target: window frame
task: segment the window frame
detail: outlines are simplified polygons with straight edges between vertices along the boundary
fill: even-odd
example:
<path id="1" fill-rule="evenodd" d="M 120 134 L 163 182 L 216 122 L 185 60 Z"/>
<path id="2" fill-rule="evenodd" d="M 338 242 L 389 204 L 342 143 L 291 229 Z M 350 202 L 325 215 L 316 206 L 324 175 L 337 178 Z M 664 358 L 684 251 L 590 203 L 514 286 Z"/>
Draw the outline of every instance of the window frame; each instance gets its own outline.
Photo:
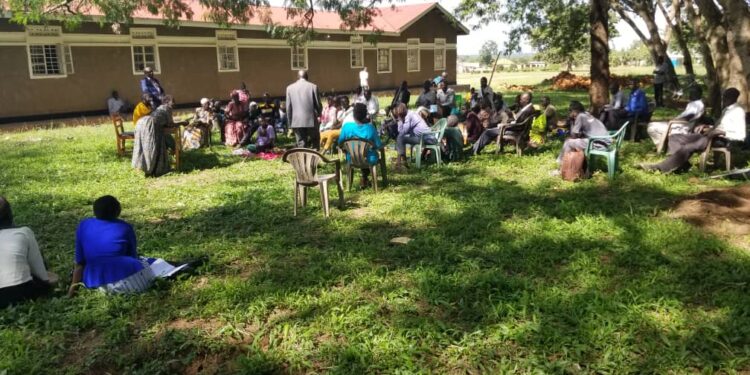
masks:
<path id="1" fill-rule="evenodd" d="M 355 69 L 361 69 L 365 67 L 364 58 L 364 44 L 362 36 L 351 36 L 350 39 L 350 53 L 349 57 L 350 63 L 350 68 Z M 359 57 L 359 64 L 355 66 L 355 55 L 358 51 Z"/>
<path id="2" fill-rule="evenodd" d="M 134 75 L 142 75 L 144 70 L 136 70 L 136 48 L 152 47 L 154 58 L 152 69 L 153 69 L 154 74 L 161 74 L 161 68 L 158 43 L 157 40 L 157 33 L 155 28 L 130 28 L 131 44 L 131 67 Z M 140 33 L 151 34 L 151 37 L 146 38 L 142 38 L 135 36 Z M 149 66 L 144 59 L 144 67 Z M 142 53 L 145 55 L 145 49 Z"/>
<path id="3" fill-rule="evenodd" d="M 217 63 L 217 68 L 218 72 L 240 72 L 240 66 L 236 30 L 216 30 L 216 41 Z M 224 68 L 222 62 L 222 50 L 227 48 L 232 49 L 234 57 L 234 68 Z"/>
<path id="4" fill-rule="evenodd" d="M 376 50 L 377 56 L 377 73 L 382 74 L 392 73 L 392 51 L 394 51 L 390 48 L 379 48 Z M 388 69 L 386 70 L 381 70 L 380 57 L 381 59 L 381 51 L 387 51 L 388 55 Z"/>
<path id="5" fill-rule="evenodd" d="M 64 56 L 63 45 L 58 43 L 27 43 L 27 52 L 29 67 L 30 79 L 67 78 L 66 68 L 66 64 Z M 50 47 L 54 46 L 59 73 L 50 74 L 48 73 L 34 73 L 34 65 L 32 57 L 32 47 L 42 47 L 42 53 L 44 60 L 45 70 L 46 72 L 46 54 L 45 47 Z"/>
<path id="6" fill-rule="evenodd" d="M 69 75 L 75 74 L 75 70 L 74 63 L 71 46 L 67 44 L 62 45 L 63 53 L 63 59 L 64 61 L 66 74 Z"/>
<path id="7" fill-rule="evenodd" d="M 407 72 L 421 72 L 421 43 L 419 38 L 407 38 L 406 59 L 406 68 Z M 410 65 L 409 59 L 411 51 L 416 51 L 416 67 L 414 70 Z"/>
<path id="8" fill-rule="evenodd" d="M 435 71 L 442 71 L 446 70 L 446 38 L 435 38 L 433 48 L 433 63 Z M 443 65 L 438 66 L 438 57 L 437 52 L 441 50 L 442 59 L 441 64 Z"/>
<path id="9" fill-rule="evenodd" d="M 290 62 L 291 70 L 308 70 L 309 66 L 308 53 L 308 48 L 305 46 L 290 46 Z M 304 58 L 304 66 L 295 66 L 295 63 L 294 59 L 295 55 L 295 50 L 297 50 L 296 55 L 303 54 Z M 301 53 L 298 51 L 301 50 Z"/>
<path id="10" fill-rule="evenodd" d="M 70 52 L 70 46 L 64 44 L 62 36 L 62 26 L 30 25 L 25 26 L 26 38 L 26 44 L 27 60 L 30 79 L 55 79 L 64 78 L 73 73 L 72 56 L 72 52 Z M 53 74 L 40 74 L 34 73 L 32 54 L 32 47 L 42 47 L 43 58 L 45 58 L 45 72 L 46 70 L 46 60 L 45 47 L 54 46 L 59 73 Z M 68 53 L 70 58 L 71 72 L 68 72 L 68 62 L 66 58 L 66 53 Z"/>

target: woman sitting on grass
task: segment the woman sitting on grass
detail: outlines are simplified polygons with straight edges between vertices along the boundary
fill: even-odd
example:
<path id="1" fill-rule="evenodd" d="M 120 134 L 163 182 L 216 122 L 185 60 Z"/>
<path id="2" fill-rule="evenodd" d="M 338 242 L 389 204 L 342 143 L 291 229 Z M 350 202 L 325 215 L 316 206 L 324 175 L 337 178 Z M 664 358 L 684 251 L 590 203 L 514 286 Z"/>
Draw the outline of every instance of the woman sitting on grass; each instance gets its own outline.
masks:
<path id="1" fill-rule="evenodd" d="M 48 274 L 33 231 L 27 227 L 15 227 L 13 223 L 13 217 L 10 204 L 4 197 L 0 197 L 0 308 L 26 300 L 37 298 L 52 291 L 51 282 L 57 277 L 52 274 Z"/>
<path id="2" fill-rule="evenodd" d="M 356 139 L 371 141 L 375 148 L 368 151 L 367 159 L 370 165 L 375 165 L 379 162 L 378 151 L 382 146 L 377 130 L 372 123 L 368 122 L 368 109 L 366 105 L 362 103 L 358 103 L 353 106 L 353 112 L 354 122 L 348 122 L 343 125 L 338 140 L 338 144 L 341 145 L 347 140 Z M 366 188 L 369 184 L 368 177 L 371 170 L 364 168 L 362 170 L 361 188 Z M 349 154 L 346 159 L 349 160 Z"/>
<path id="3" fill-rule="evenodd" d="M 154 274 L 148 263 L 138 256 L 136 236 L 133 227 L 128 223 L 118 218 L 121 212 L 121 206 L 118 200 L 111 196 L 102 196 L 95 201 L 93 207 L 95 218 L 87 218 L 80 223 L 76 232 L 75 260 L 76 264 L 68 294 L 73 296 L 79 283 L 83 282 L 86 288 L 100 288 L 107 292 L 116 293 L 135 293 L 144 291 L 150 286 L 155 278 Z"/>

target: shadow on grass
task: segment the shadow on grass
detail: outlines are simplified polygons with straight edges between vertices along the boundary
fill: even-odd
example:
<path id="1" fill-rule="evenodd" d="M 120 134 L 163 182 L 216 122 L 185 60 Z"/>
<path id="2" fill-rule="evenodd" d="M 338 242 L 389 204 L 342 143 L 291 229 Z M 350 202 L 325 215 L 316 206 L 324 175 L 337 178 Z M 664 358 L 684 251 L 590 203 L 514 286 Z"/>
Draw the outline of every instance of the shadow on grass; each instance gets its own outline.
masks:
<path id="1" fill-rule="evenodd" d="M 112 309 L 97 316 L 105 320 L 131 312 L 121 338 L 112 340 L 111 348 L 122 356 L 113 368 L 148 371 L 159 362 L 182 358 L 176 368 L 185 368 L 193 355 L 217 352 L 236 360 L 242 371 L 260 373 L 327 371 L 338 373 L 388 372 L 392 371 L 479 372 L 523 371 L 648 372 L 678 371 L 687 367 L 712 370 L 745 367 L 750 326 L 746 280 L 750 277 L 750 263 L 717 238 L 705 236 L 677 221 L 656 220 L 655 215 L 682 197 L 628 175 L 603 186 L 593 181 L 554 190 L 545 180 L 529 187 L 497 178 L 478 183 L 470 178 L 481 171 L 469 162 L 460 168 L 435 169 L 394 177 L 395 189 L 409 189 L 385 210 L 356 218 L 334 209 L 330 220 L 323 220 L 316 194 L 311 194 L 311 205 L 296 218 L 292 217 L 291 184 L 251 184 L 230 204 L 156 223 L 134 221 L 135 227 L 154 227 L 140 238 L 146 249 L 168 249 L 184 256 L 212 256 L 202 275 L 210 279 L 207 286 L 193 289 L 189 280 L 136 297 L 136 307 Z M 216 345 L 202 335 L 138 336 L 139 332 L 184 316 L 203 319 L 221 316 L 231 324 L 252 321 L 258 328 L 245 328 L 248 342 Z M 315 337 L 303 340 L 282 332 L 306 327 Z M 408 235 L 413 241 L 402 247 L 388 246 L 390 238 Z M 360 199 L 390 199 L 388 188 L 380 195 L 357 194 L 356 201 L 364 207 Z M 93 367 L 108 362 L 106 349 L 93 359 Z M 100 326 L 92 319 L 81 325 L 82 330 Z"/>

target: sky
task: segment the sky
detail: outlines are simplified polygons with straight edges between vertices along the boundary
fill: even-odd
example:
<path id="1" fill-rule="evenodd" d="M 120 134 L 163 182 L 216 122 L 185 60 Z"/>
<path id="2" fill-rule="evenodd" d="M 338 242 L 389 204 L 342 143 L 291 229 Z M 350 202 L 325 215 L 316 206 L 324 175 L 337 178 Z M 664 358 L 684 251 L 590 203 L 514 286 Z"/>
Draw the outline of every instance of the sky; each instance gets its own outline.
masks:
<path id="1" fill-rule="evenodd" d="M 484 42 L 488 40 L 495 40 L 502 49 L 511 26 L 500 22 L 491 23 L 475 30 L 473 27 L 477 24 L 471 20 L 463 23 L 471 30 L 470 36 L 458 36 L 458 55 L 477 55 Z M 610 41 L 610 48 L 617 50 L 627 49 L 639 38 L 629 25 L 623 22 L 619 22 L 616 27 L 620 35 Z M 460 0 L 444 0 L 439 2 L 445 9 L 452 13 L 455 8 L 459 5 Z M 394 4 L 415 4 L 429 2 L 424 0 L 400 0 Z M 278 6 L 283 6 L 284 0 L 270 0 L 271 5 Z M 528 45 L 522 46 L 522 52 L 534 52 Z M 662 17 L 657 17 L 657 22 L 660 25 L 666 25 Z M 643 23 L 639 22 L 641 29 L 645 30 Z"/>

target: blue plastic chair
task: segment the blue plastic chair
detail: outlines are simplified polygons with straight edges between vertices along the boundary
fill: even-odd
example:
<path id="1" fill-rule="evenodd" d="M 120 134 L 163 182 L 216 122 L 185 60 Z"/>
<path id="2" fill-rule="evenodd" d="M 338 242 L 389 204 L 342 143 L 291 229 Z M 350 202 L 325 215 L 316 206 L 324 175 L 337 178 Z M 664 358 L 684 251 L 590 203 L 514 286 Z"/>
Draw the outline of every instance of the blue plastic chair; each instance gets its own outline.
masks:
<path id="1" fill-rule="evenodd" d="M 594 156 L 600 156 L 604 157 L 607 163 L 608 171 L 608 178 L 613 179 L 618 167 L 618 155 L 621 144 L 625 136 L 626 130 L 629 126 L 629 122 L 626 122 L 618 131 L 607 136 L 595 136 L 588 138 L 588 143 L 585 152 L 587 163 L 587 175 L 591 175 L 592 161 Z M 605 149 L 598 149 L 594 148 L 596 141 L 609 140 L 610 142 Z M 603 145 L 601 142 L 597 145 Z"/>

